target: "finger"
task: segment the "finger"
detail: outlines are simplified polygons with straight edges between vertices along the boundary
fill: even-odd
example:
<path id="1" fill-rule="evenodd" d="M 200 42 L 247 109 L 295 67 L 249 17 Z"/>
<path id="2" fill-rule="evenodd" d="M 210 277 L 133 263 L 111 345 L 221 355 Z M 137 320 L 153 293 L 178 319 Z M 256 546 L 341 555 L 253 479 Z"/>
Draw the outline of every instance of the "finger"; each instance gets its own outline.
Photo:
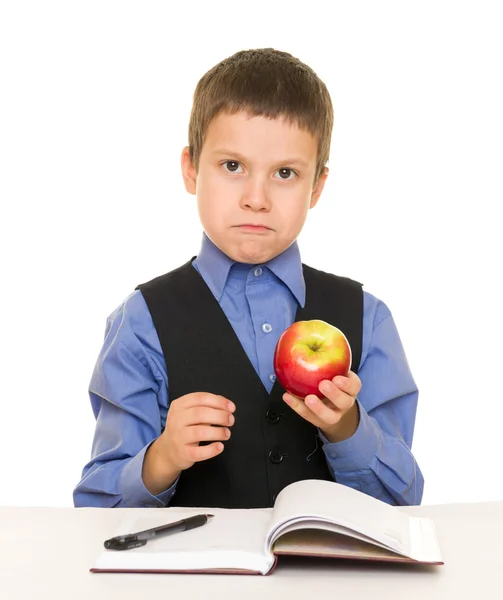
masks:
<path id="1" fill-rule="evenodd" d="M 344 392 L 351 396 L 356 397 L 361 389 L 361 381 L 359 377 L 354 372 L 350 371 L 347 377 L 341 376 L 337 376 L 332 379 L 332 383 L 333 383 L 340 389 Z"/>
<path id="2" fill-rule="evenodd" d="M 209 425 L 230 426 L 234 424 L 235 419 L 233 414 L 225 410 L 219 410 L 212 408 L 197 406 L 181 412 L 177 415 L 179 420 L 180 425 L 188 426 L 201 424 L 202 425 Z"/>
<path id="3" fill-rule="evenodd" d="M 307 395 L 304 402 L 306 406 L 314 416 L 319 427 L 323 427 L 327 425 L 333 425 L 339 422 L 341 418 L 350 407 L 354 401 L 351 397 L 351 403 L 346 410 L 341 410 L 331 403 L 326 403 L 315 395 Z"/>
<path id="4" fill-rule="evenodd" d="M 297 397 L 287 392 L 283 394 L 283 400 L 300 416 L 319 428 L 322 424 L 317 415 L 313 413 L 307 405 L 306 405 L 304 400 Z"/>
<path id="5" fill-rule="evenodd" d="M 214 457 L 220 454 L 224 449 L 224 444 L 221 442 L 214 442 L 208 445 L 198 446 L 197 445 L 191 446 L 187 446 L 187 452 L 189 461 L 192 463 L 203 461 Z"/>
<path id="6" fill-rule="evenodd" d="M 193 444 L 201 442 L 214 441 L 224 441 L 229 439 L 231 434 L 230 429 L 226 427 L 215 427 L 208 425 L 195 425 L 197 426 L 186 427 L 183 433 L 183 443 Z"/>
<path id="7" fill-rule="evenodd" d="M 172 402 L 174 406 L 176 402 L 177 409 L 185 409 L 203 406 L 211 408 L 233 412 L 235 411 L 235 407 L 234 403 L 223 396 L 213 394 L 204 392 L 196 392 L 181 397 Z"/>
<path id="8" fill-rule="evenodd" d="M 327 399 L 334 409 L 337 409 L 344 412 L 348 410 L 354 402 L 354 397 L 341 390 L 336 384 L 329 380 L 323 380 L 319 385 L 319 389 L 323 396 Z"/>

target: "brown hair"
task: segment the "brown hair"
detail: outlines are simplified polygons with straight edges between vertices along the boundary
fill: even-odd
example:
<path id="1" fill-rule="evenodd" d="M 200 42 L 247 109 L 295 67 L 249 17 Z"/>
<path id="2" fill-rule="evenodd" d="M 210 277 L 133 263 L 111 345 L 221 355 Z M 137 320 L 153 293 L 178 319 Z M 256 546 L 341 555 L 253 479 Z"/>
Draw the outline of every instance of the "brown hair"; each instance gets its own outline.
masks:
<path id="1" fill-rule="evenodd" d="M 322 173 L 329 157 L 331 137 L 333 125 L 333 107 L 328 89 L 312 69 L 290 54 L 270 48 L 240 51 L 220 62 L 203 75 L 195 89 L 189 125 L 189 148 L 191 160 L 197 171 L 200 156 L 206 133 L 211 120 L 222 112 L 233 114 L 243 110 L 255 116 L 264 116 L 270 118 L 282 117 L 313 135 L 318 141 L 318 149 L 315 182 Z"/>

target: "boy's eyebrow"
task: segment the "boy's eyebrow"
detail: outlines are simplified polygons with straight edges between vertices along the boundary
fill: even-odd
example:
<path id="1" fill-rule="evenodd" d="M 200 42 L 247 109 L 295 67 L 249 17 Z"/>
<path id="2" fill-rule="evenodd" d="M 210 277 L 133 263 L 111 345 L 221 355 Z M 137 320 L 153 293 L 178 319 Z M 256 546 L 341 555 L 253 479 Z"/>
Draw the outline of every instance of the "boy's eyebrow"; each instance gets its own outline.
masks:
<path id="1" fill-rule="evenodd" d="M 214 149 L 213 154 L 217 155 L 221 155 L 234 158 L 241 162 L 247 162 L 247 159 L 239 153 L 232 150 L 224 149 Z M 295 164 L 300 166 L 306 168 L 308 167 L 308 163 L 302 159 L 293 157 L 287 160 L 275 161 L 278 164 Z"/>

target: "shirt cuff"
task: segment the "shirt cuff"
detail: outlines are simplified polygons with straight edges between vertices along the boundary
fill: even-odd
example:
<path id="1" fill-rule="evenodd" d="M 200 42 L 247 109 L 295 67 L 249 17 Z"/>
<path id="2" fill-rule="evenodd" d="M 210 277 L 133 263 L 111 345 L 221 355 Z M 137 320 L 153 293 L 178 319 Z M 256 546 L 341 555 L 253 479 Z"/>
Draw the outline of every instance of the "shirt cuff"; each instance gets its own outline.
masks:
<path id="1" fill-rule="evenodd" d="M 165 507 L 171 499 L 175 491 L 178 478 L 175 481 L 168 489 L 155 496 L 150 493 L 144 484 L 141 476 L 145 454 L 152 442 L 151 442 L 126 464 L 121 473 L 119 483 L 123 499 L 128 507 L 150 507 L 154 508 L 161 507 Z"/>
<path id="2" fill-rule="evenodd" d="M 323 449 L 327 458 L 333 466 L 335 471 L 356 471 L 369 468 L 371 462 L 378 451 L 379 439 L 379 431 L 373 420 L 368 414 L 357 398 L 359 413 L 359 423 L 356 431 L 351 437 L 339 442 L 329 442 L 320 430 L 319 432 L 320 438 L 323 443 Z"/>

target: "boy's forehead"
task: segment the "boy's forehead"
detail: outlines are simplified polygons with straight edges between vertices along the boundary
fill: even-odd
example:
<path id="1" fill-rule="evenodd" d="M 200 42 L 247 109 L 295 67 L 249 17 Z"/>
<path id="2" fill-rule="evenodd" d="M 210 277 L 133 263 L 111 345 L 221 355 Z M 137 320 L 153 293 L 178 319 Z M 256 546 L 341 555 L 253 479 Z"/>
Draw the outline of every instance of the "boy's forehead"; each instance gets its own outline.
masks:
<path id="1" fill-rule="evenodd" d="M 287 154 L 297 156 L 307 162 L 316 159 L 317 149 L 317 141 L 311 133 L 299 127 L 296 122 L 281 116 L 276 118 L 272 118 L 254 115 L 248 112 L 241 111 L 233 114 L 222 112 L 215 116 L 210 123 L 206 132 L 205 141 L 206 150 L 212 153 L 240 152 L 244 153 L 249 152 L 254 153 L 258 150 L 269 155 L 278 153 L 282 155 Z"/>
<path id="2" fill-rule="evenodd" d="M 275 131 L 280 129 L 295 134 L 299 132 L 308 133 L 308 132 L 300 128 L 297 122 L 294 118 L 288 118 L 282 115 L 275 117 L 268 117 L 261 115 L 257 115 L 247 111 L 243 110 L 233 113 L 222 111 L 216 114 L 211 121 L 208 128 L 217 129 L 221 132 L 226 132 L 231 133 L 259 127 L 263 130 Z"/>

